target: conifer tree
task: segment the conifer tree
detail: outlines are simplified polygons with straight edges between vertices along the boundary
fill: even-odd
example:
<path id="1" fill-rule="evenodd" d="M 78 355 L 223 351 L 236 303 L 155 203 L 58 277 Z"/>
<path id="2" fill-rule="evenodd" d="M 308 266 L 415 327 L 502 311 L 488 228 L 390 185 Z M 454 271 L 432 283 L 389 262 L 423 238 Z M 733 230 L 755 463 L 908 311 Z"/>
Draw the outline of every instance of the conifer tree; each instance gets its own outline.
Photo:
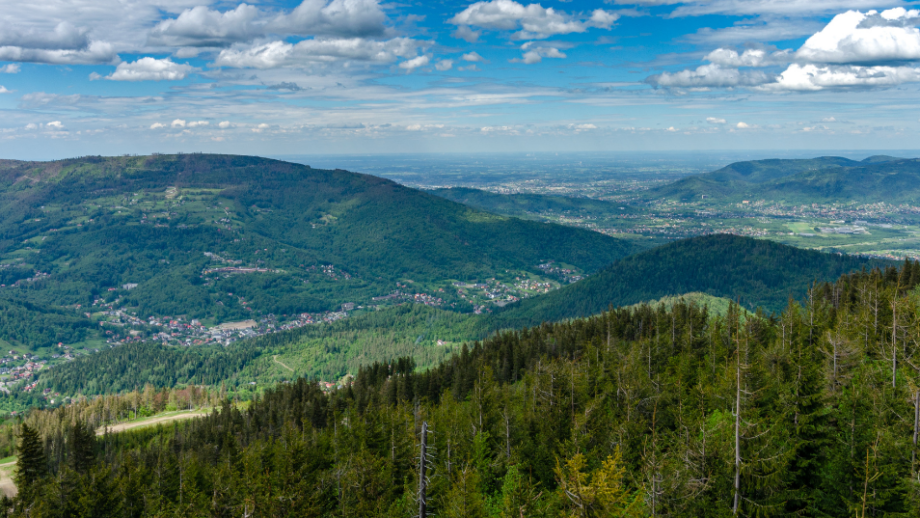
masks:
<path id="1" fill-rule="evenodd" d="M 21 493 L 27 494 L 34 484 L 47 474 L 48 468 L 41 437 L 38 431 L 23 422 L 21 428 L 15 481 Z"/>

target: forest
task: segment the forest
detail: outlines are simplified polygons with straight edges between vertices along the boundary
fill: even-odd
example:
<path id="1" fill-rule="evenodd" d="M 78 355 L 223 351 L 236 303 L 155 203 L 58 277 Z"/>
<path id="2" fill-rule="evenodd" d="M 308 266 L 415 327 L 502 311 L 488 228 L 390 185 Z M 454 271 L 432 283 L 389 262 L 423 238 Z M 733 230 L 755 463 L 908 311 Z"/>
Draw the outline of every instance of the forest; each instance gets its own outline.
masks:
<path id="1" fill-rule="evenodd" d="M 841 276 L 836 282 L 812 284 L 802 301 L 791 300 L 781 314 L 745 313 L 735 305 L 723 316 L 692 303 L 611 309 L 592 317 L 504 332 L 467 345 L 435 368 L 418 369 L 410 357 L 363 367 L 352 383 L 327 395 L 306 378 L 278 385 L 242 409 L 227 399 L 207 417 L 169 426 L 94 437 L 88 424 L 66 408 L 33 412 L 18 428 L 17 496 L 0 507 L 7 516 L 266 516 L 432 516 L 455 517 L 760 516 L 907 517 L 920 515 L 917 444 L 920 421 L 920 289 L 920 264 L 907 262 L 900 268 L 868 269 Z"/>

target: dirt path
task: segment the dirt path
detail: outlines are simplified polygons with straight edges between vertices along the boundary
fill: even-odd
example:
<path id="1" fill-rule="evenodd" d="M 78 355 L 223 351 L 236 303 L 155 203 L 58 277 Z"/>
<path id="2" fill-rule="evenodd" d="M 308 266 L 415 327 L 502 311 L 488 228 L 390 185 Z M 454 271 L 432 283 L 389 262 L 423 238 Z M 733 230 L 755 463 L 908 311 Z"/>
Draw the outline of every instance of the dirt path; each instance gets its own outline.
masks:
<path id="1" fill-rule="evenodd" d="M 202 417 L 208 415 L 207 412 L 195 411 L 197 412 L 186 412 L 163 416 L 141 421 L 131 422 L 118 424 L 108 427 L 109 433 L 118 432 L 154 425 L 166 422 Z M 13 477 L 16 466 L 16 461 L 0 464 L 0 493 L 10 497 L 15 496 L 18 491 L 12 477 Z M 96 436 L 102 436 L 106 429 L 102 428 L 96 431 Z"/>
<path id="2" fill-rule="evenodd" d="M 290 371 L 291 373 L 295 373 L 295 370 L 282 362 L 278 359 L 278 355 L 274 355 L 273 358 L 274 362 L 280 365 L 284 368 Z"/>
<path id="3" fill-rule="evenodd" d="M 0 464 L 0 492 L 5 495 L 11 497 L 11 498 L 16 495 L 18 491 L 12 478 L 16 465 L 15 461 L 3 464 Z"/>
<path id="4" fill-rule="evenodd" d="M 207 412 L 199 412 L 188 412 L 158 417 L 141 421 L 116 424 L 108 427 L 109 433 L 115 433 L 141 427 L 152 426 L 163 423 L 179 420 L 202 417 L 208 415 Z M 105 434 L 105 427 L 96 430 L 97 437 Z"/>

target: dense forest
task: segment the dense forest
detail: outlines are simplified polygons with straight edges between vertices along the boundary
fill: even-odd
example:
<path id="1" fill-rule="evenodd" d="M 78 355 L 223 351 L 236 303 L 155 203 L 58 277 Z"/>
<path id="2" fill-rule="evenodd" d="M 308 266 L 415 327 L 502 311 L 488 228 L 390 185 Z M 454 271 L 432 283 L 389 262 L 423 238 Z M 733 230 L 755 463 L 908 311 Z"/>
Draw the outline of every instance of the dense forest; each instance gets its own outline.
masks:
<path id="1" fill-rule="evenodd" d="M 920 515 L 918 436 L 920 421 L 920 321 L 919 264 L 907 263 L 900 269 L 866 270 L 842 276 L 835 283 L 813 284 L 800 304 L 792 300 L 780 315 L 744 314 L 736 305 L 723 317 L 691 303 L 613 309 L 592 317 L 501 333 L 468 346 L 435 368 L 419 371 L 410 358 L 363 367 L 351 385 L 327 395 L 305 378 L 278 386 L 242 410 L 225 401 L 221 410 L 184 424 L 94 438 L 82 421 L 63 409 L 44 412 L 19 427 L 18 496 L 0 507 L 7 516 L 247 516 L 430 516 L 457 517 L 758 516 L 907 517 Z"/>
<path id="2" fill-rule="evenodd" d="M 695 292 L 702 292 L 713 296 L 732 298 L 751 311 L 760 307 L 769 312 L 781 312 L 790 298 L 801 300 L 813 281 L 828 281 L 864 267 L 880 266 L 886 263 L 859 257 L 805 250 L 769 241 L 724 234 L 682 240 L 642 252 L 616 262 L 594 275 L 546 295 L 525 300 L 508 306 L 494 317 L 495 327 L 516 328 L 569 318 L 586 317 L 607 309 L 608 305 L 629 305 L 673 295 Z"/>

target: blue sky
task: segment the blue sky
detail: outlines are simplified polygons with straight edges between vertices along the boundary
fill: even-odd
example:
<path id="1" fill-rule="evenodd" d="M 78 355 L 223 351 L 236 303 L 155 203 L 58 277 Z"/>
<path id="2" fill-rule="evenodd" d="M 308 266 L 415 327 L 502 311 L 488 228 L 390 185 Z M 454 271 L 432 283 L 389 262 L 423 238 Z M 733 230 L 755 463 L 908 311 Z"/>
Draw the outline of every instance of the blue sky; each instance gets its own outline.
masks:
<path id="1" fill-rule="evenodd" d="M 917 2 L 857 0 L 659 0 L 433 1 L 322 0 L 237 2 L 197 0 L 0 0 L 0 157 L 40 159 L 92 154 L 204 151 L 261 154 L 456 152 L 855 149 L 915 149 L 920 123 L 920 6 Z"/>

